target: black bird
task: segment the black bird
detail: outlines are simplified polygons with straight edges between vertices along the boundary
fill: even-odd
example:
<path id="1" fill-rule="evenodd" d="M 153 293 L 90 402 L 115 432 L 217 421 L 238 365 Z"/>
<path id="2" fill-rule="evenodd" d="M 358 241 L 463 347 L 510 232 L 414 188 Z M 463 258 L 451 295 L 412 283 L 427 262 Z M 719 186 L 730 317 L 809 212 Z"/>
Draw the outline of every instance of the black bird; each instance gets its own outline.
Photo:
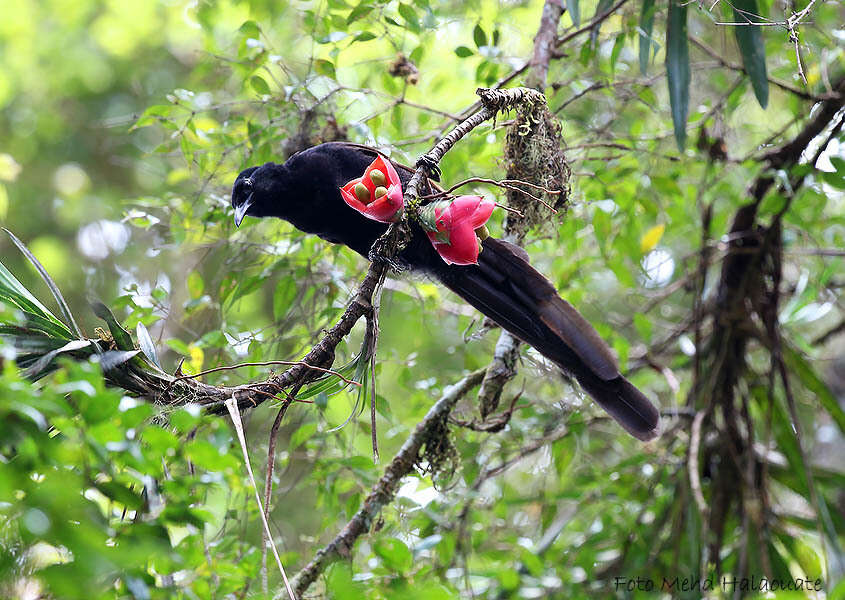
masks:
<path id="1" fill-rule="evenodd" d="M 658 434 L 659 414 L 649 400 L 620 373 L 613 355 L 594 329 L 569 303 L 560 297 L 551 282 L 529 265 L 527 253 L 512 244 L 490 237 L 484 241 L 478 264 L 467 266 L 447 265 L 436 252 L 419 225 L 411 223 L 412 238 L 397 260 L 405 266 L 432 276 L 503 328 L 530 345 L 576 379 L 590 396 L 631 434 L 641 440 L 650 440 Z M 292 155 L 284 164 L 268 163 L 242 171 L 234 182 L 232 197 L 236 226 L 247 216 L 283 218 L 304 232 L 314 234 L 330 242 L 344 244 L 366 258 L 377 238 L 386 231 L 387 225 L 364 217 L 346 204 L 340 195 L 339 188 L 362 174 L 379 153 L 374 149 L 350 143 L 325 143 Z M 413 169 L 393 163 L 405 187 L 413 174 Z"/>

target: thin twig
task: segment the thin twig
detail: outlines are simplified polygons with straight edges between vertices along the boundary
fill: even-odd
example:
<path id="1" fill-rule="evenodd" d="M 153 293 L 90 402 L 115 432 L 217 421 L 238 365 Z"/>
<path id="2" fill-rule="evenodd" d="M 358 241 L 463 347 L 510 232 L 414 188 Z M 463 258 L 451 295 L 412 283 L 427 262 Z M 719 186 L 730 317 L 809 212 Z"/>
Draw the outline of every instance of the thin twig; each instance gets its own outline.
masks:
<path id="1" fill-rule="evenodd" d="M 697 412 L 693 420 L 688 455 L 688 473 L 691 487 L 696 504 L 703 520 L 706 520 L 709 512 L 707 503 L 704 497 L 702 490 L 699 472 L 699 455 L 701 439 L 702 424 L 707 414 L 707 410 L 702 410 Z"/>
<path id="2" fill-rule="evenodd" d="M 511 179 L 496 180 L 478 177 L 472 177 L 455 184 L 447 190 L 428 195 L 420 196 L 420 199 L 430 199 L 447 196 L 455 190 L 465 185 L 472 183 L 483 183 L 500 187 L 521 193 L 542 204 L 556 215 L 558 211 L 541 198 L 532 194 L 529 192 L 518 187 L 516 184 L 528 186 L 542 191 L 551 195 L 559 195 L 561 190 L 551 190 L 542 186 L 521 180 Z M 521 216 L 523 214 L 515 209 L 511 209 L 512 212 Z"/>
<path id="3" fill-rule="evenodd" d="M 730 62 L 723 57 L 694 36 L 690 35 L 689 38 L 690 42 L 719 63 L 724 67 L 739 72 L 747 73 L 745 67 L 742 65 Z M 785 82 L 767 76 L 768 82 L 805 100 L 817 101 L 829 99 L 831 94 L 814 95 L 793 86 Z"/>
<path id="4" fill-rule="evenodd" d="M 184 375 L 174 378 L 171 385 L 183 380 L 192 379 L 214 372 L 234 370 L 245 367 L 282 365 L 291 366 L 302 366 L 328 374 L 336 376 L 346 383 L 351 385 L 360 386 L 360 383 L 347 378 L 337 371 L 308 364 L 302 360 L 298 361 L 287 361 L 275 360 L 273 361 L 246 362 L 233 365 L 221 366 L 201 371 L 194 374 Z"/>

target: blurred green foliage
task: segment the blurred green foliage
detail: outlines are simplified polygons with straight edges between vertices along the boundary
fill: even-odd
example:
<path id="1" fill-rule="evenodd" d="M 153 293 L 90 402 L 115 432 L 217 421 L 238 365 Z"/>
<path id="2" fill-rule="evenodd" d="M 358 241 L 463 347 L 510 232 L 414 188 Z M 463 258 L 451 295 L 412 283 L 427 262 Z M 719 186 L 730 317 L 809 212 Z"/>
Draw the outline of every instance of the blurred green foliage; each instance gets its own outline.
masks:
<path id="1" fill-rule="evenodd" d="M 530 57 L 542 2 L 352 2 L 19 0 L 0 20 L 0 221 L 22 238 L 56 280 L 87 336 L 100 325 L 87 303 L 100 296 L 130 331 L 145 324 L 165 370 L 189 373 L 238 362 L 299 359 L 341 312 L 366 266 L 362 258 L 278 223 L 249 220 L 237 231 L 232 223 L 228 188 L 241 167 L 284 158 L 304 145 L 342 137 L 384 148 L 401 162 L 413 163 L 475 98 L 475 87 L 493 85 Z M 691 385 L 691 333 L 674 334 L 694 308 L 693 280 L 701 247 L 701 206 L 713 203 L 708 242 L 715 248 L 759 169 L 759 151 L 796 134 L 812 105 L 778 85 L 769 85 L 765 112 L 759 60 L 750 80 L 690 44 L 688 65 L 666 56 L 667 2 L 626 3 L 590 35 L 576 37 L 551 64 L 547 96 L 561 122 L 574 175 L 573 208 L 527 242 L 532 260 L 608 339 L 632 379 L 666 408 L 679 408 Z M 506 394 L 522 393 L 519 409 L 504 432 L 495 435 L 456 429 L 457 469 L 447 478 L 411 477 L 372 533 L 356 543 L 351 561 L 333 564 L 315 591 L 335 598 L 564 597 L 623 597 L 613 578 L 700 575 L 703 528 L 685 474 L 689 419 L 667 419 L 675 435 L 645 447 L 626 437 L 528 350 L 523 352 L 519 375 Z M 105 387 L 96 363 L 61 361 L 56 372 L 36 385 L 21 378 L 9 347 L 0 342 L 0 595 L 12 597 L 159 598 L 261 597 L 261 527 L 243 461 L 226 421 L 188 408 L 164 411 Z M 799 390 L 799 410 L 819 498 L 814 502 L 781 392 L 769 423 L 768 356 L 757 347 L 747 352 L 751 375 L 743 392 L 777 452 L 769 475 L 778 513 L 766 552 L 772 564 L 748 566 L 784 577 L 833 573 L 845 530 L 841 400 L 829 389 L 820 356 L 843 355 L 841 341 L 820 348 L 810 342 L 841 319 L 842 256 L 814 254 L 812 249 L 845 247 L 842 145 L 798 192 L 785 219 L 786 266 L 781 317 Z M 369 419 L 355 418 L 338 430 L 356 408 L 355 391 L 317 395 L 289 409 L 279 433 L 271 528 L 289 574 L 305 564 L 354 514 L 382 471 L 372 460 Z M 474 338 L 480 316 L 427 279 L 390 278 L 381 301 L 377 407 L 380 456 L 388 460 L 447 385 L 489 361 L 496 333 Z M 764 44 L 768 77 L 798 88 L 794 49 L 774 27 L 735 41 L 704 7 L 687 6 L 687 32 L 731 64 L 741 64 Z M 842 24 L 837 3 L 818 3 L 801 35 L 809 93 L 822 95 L 842 65 Z M 473 176 L 502 179 L 502 124 L 482 126 L 452 150 L 441 165 L 448 184 Z M 275 406 L 269 401 L 246 416 L 253 463 L 261 478 Z M 1 262 L 41 299 L 49 297 L 38 275 L 5 237 L 0 237 Z M 736 571 L 749 538 L 740 514 L 729 514 L 723 568 Z M 685 108 L 671 105 L 664 64 L 692 77 Z M 268 368 L 249 367 L 209 375 L 210 383 L 240 383 L 266 378 Z M 712 135 L 725 144 L 731 162 L 718 162 L 694 142 Z M 610 3 L 566 2 L 582 26 Z M 346 364 L 361 347 L 361 330 L 339 346 L 336 365 Z M 773 191 L 762 206 L 764 217 L 776 213 L 784 195 Z M 755 4 L 762 15 L 781 20 L 780 8 L 765 0 Z M 672 116 L 688 135 L 687 149 L 679 153 Z M 665 371 L 648 367 L 644 352 L 655 347 Z M 514 466 L 495 478 L 489 470 L 524 453 Z M 3 322 L 20 322 L 21 314 L 3 304 Z M 827 579 L 828 597 L 842 598 L 845 590 Z M 828 523 L 817 527 L 817 506 L 828 506 Z M 499 188 L 477 185 L 478 193 L 502 198 Z M 270 561 L 270 593 L 282 588 Z M 470 400 L 459 406 L 459 417 L 473 418 Z M 567 11 L 560 32 L 577 28 Z"/>

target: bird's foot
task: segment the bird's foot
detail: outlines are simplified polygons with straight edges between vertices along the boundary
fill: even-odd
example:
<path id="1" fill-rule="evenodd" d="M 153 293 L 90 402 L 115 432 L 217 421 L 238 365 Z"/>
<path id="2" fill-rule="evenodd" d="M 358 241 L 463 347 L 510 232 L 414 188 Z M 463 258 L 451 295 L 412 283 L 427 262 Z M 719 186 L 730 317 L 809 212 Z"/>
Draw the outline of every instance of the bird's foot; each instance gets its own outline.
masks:
<path id="1" fill-rule="evenodd" d="M 427 154 L 418 159 L 415 165 L 417 168 L 424 167 L 428 176 L 435 181 L 439 181 L 441 176 L 441 172 L 438 164 L 436 160 Z"/>
<path id="2" fill-rule="evenodd" d="M 400 272 L 405 270 L 404 264 L 396 258 L 401 251 L 407 245 L 408 233 L 406 229 L 401 222 L 392 224 L 385 233 L 380 236 L 374 243 L 369 252 L 368 257 L 371 262 L 387 264 L 390 269 L 396 272 Z"/>
<path id="3" fill-rule="evenodd" d="M 405 266 L 401 263 L 385 255 L 379 254 L 376 250 L 371 249 L 368 255 L 369 260 L 374 263 L 383 263 L 387 265 L 390 270 L 398 273 L 405 270 Z"/>

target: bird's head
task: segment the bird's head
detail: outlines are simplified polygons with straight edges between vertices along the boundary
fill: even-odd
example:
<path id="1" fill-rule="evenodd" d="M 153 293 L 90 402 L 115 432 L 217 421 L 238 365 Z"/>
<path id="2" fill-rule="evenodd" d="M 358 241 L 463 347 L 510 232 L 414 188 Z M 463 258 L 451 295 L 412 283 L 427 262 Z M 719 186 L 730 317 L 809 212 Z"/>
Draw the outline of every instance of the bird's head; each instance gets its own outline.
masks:
<path id="1" fill-rule="evenodd" d="M 232 191 L 232 206 L 234 210 L 234 224 L 239 227 L 245 216 L 264 217 L 273 214 L 272 209 L 282 196 L 281 190 L 275 189 L 282 184 L 278 171 L 282 166 L 269 162 L 261 166 L 248 168 L 242 171 L 235 180 Z"/>
<path id="2" fill-rule="evenodd" d="M 255 182 L 252 176 L 260 167 L 251 167 L 242 171 L 237 177 L 233 186 L 231 200 L 234 211 L 234 220 L 236 227 L 239 227 L 244 217 L 248 214 L 254 214 L 251 209 L 257 208 L 258 200 L 255 194 L 256 189 Z"/>

